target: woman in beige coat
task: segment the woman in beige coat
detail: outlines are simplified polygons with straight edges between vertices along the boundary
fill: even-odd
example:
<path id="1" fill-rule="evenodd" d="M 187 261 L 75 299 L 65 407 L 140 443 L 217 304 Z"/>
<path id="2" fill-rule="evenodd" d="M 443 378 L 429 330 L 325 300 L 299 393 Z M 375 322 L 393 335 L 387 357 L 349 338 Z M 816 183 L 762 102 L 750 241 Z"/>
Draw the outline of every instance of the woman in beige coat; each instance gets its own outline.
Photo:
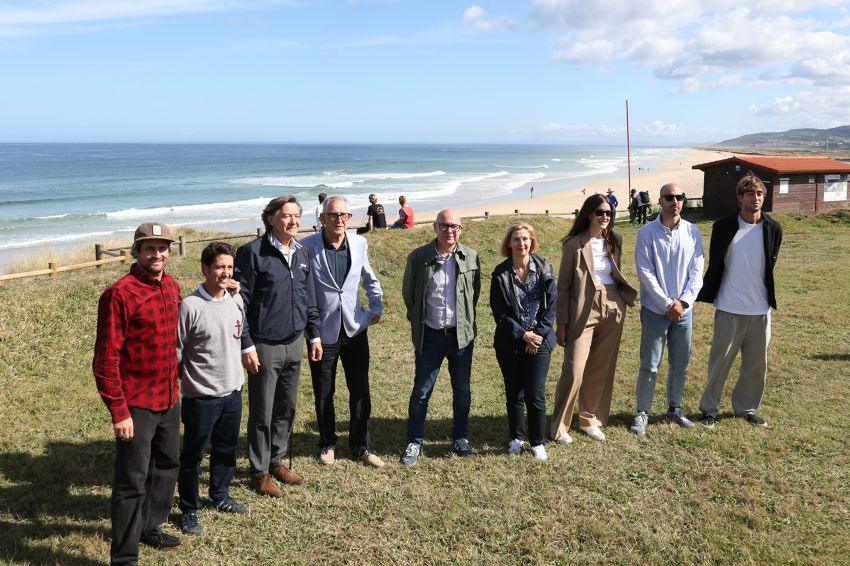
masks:
<path id="1" fill-rule="evenodd" d="M 558 281 L 558 295 L 556 313 L 556 342 L 565 348 L 562 372 L 555 394 L 555 406 L 551 426 L 551 437 L 563 445 L 572 442 L 569 432 L 575 401 L 579 401 L 579 428 L 595 440 L 605 440 L 601 427 L 606 426 L 609 415 L 616 364 L 626 311 L 626 305 L 633 306 L 637 293 L 620 272 L 622 244 L 622 237 L 613 231 L 611 206 L 603 195 L 595 194 L 586 199 L 569 233 L 563 241 Z"/>

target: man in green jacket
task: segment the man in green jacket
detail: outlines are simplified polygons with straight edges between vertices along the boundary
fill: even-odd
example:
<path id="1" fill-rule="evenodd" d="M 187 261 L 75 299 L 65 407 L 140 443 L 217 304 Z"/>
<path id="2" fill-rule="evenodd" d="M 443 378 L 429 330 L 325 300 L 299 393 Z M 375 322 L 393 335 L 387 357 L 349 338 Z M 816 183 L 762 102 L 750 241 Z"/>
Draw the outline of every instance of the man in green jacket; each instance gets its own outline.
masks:
<path id="1" fill-rule="evenodd" d="M 403 465 L 413 465 L 418 461 L 424 441 L 424 427 L 429 399 L 433 390 L 443 360 L 447 358 L 453 393 L 453 450 L 458 456 L 465 457 L 473 454 L 468 439 L 468 425 L 471 400 L 470 380 L 474 339 L 476 335 L 476 307 L 480 294 L 480 263 L 476 251 L 459 243 L 462 227 L 460 219 L 455 211 L 447 209 L 438 213 L 434 226 L 436 237 L 433 241 L 414 250 L 408 257 L 403 283 L 402 293 L 407 309 L 407 317 L 411 324 L 412 338 L 415 349 L 415 380 L 410 399 L 407 431 L 408 445 L 401 461 Z"/>

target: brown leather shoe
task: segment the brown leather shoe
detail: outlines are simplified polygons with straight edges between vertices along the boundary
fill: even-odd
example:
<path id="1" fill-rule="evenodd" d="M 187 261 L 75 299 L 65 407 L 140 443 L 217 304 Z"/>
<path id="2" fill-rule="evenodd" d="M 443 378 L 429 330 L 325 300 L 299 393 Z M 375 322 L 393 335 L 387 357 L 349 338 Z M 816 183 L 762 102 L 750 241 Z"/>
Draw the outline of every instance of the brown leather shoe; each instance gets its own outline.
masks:
<path id="1" fill-rule="evenodd" d="M 269 474 L 260 474 L 262 475 L 252 476 L 250 482 L 251 488 L 257 493 L 261 495 L 273 497 L 282 497 L 283 493 L 276 483 Z"/>
<path id="2" fill-rule="evenodd" d="M 270 472 L 273 477 L 286 484 L 293 485 L 300 485 L 304 483 L 304 478 L 297 473 L 293 472 L 283 465 L 279 465 L 271 469 Z"/>

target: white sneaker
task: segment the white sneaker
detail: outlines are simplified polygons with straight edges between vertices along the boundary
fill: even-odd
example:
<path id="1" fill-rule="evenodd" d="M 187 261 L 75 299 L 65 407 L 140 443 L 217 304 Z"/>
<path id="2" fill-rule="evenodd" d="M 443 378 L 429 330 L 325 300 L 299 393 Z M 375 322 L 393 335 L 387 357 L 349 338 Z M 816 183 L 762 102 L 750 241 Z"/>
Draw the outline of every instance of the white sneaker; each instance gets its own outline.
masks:
<path id="1" fill-rule="evenodd" d="M 545 445 L 540 445 L 532 446 L 531 451 L 534 458 L 539 461 L 548 461 L 548 455 L 544 446 Z"/>
<path id="2" fill-rule="evenodd" d="M 597 426 L 593 426 L 587 427 L 581 426 L 580 429 L 586 434 L 590 437 L 596 440 L 603 441 L 607 439 L 601 428 Z"/>
<path id="3" fill-rule="evenodd" d="M 510 455 L 517 455 L 521 454 L 523 447 L 523 441 L 517 439 L 513 439 L 509 444 L 506 452 Z"/>
<path id="4" fill-rule="evenodd" d="M 332 445 L 327 447 L 324 447 L 318 457 L 318 462 L 323 465 L 333 465 L 335 462 L 335 449 Z"/>
<path id="5" fill-rule="evenodd" d="M 555 440 L 557 443 L 565 445 L 570 444 L 573 442 L 572 437 L 567 433 L 563 433 L 562 435 L 558 436 Z"/>

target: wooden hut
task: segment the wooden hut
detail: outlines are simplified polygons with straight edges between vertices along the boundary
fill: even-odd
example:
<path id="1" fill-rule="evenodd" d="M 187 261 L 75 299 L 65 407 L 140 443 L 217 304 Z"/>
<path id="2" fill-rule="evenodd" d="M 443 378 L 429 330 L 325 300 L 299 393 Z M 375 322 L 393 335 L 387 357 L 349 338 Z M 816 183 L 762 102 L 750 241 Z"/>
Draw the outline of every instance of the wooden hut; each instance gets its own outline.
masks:
<path id="1" fill-rule="evenodd" d="M 818 212 L 836 208 L 848 208 L 848 183 L 850 179 L 850 163 L 822 157 L 748 156 L 734 156 L 726 159 L 691 166 L 704 172 L 703 206 L 705 214 L 710 217 L 717 217 L 734 212 L 738 207 L 735 185 L 742 176 L 751 171 L 764 182 L 767 190 L 764 206 L 765 211 L 792 212 Z"/>

